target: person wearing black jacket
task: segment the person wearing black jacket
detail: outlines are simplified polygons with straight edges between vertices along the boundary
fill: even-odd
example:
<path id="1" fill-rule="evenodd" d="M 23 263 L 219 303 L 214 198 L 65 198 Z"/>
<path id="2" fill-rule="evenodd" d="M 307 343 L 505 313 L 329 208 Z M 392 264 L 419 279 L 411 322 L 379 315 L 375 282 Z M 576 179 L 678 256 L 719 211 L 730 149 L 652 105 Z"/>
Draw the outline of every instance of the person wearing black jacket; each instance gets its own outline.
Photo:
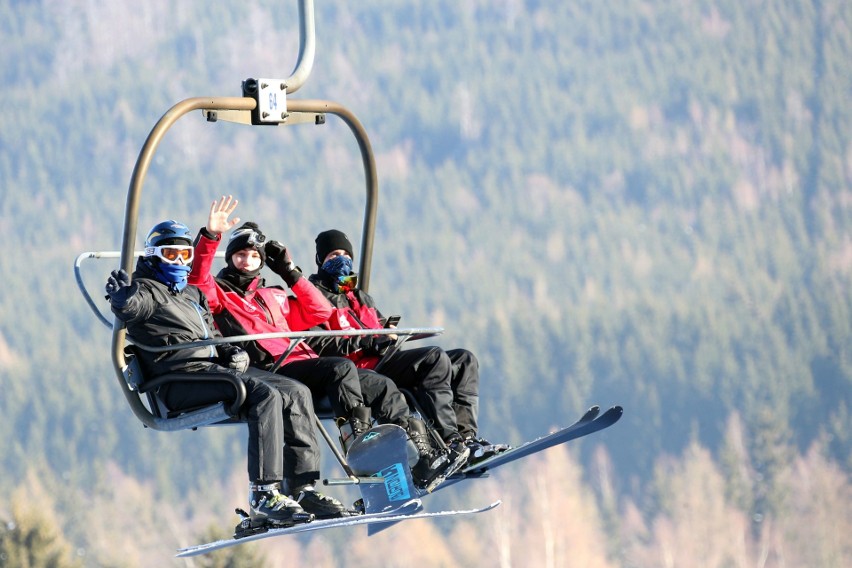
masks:
<path id="1" fill-rule="evenodd" d="M 464 349 L 444 350 L 436 346 L 405 349 L 384 357 L 395 336 L 362 336 L 313 338 L 308 341 L 314 350 L 322 355 L 335 355 L 349 357 L 361 369 L 376 369 L 381 361 L 380 372 L 393 380 L 398 386 L 412 390 L 427 417 L 453 452 L 469 452 L 468 464 L 474 463 L 509 447 L 502 444 L 492 444 L 478 436 L 479 377 L 479 364 L 474 354 Z M 372 296 L 357 287 L 357 276 L 352 270 L 354 254 L 352 244 L 346 235 L 338 230 L 327 230 L 316 236 L 316 263 L 319 271 L 308 278 L 329 300 L 335 311 L 324 326 L 329 329 L 377 329 L 385 327 L 387 320 L 378 309 Z"/>
<path id="2" fill-rule="evenodd" d="M 241 410 L 247 418 L 249 435 L 247 461 L 250 480 L 250 509 L 253 520 L 283 526 L 311 520 L 314 516 L 323 518 L 346 516 L 351 513 L 339 501 L 312 490 L 319 477 L 320 454 L 312 421 L 313 408 L 310 390 L 300 382 L 248 367 L 249 358 L 243 349 L 227 344 L 155 353 L 139 349 L 138 357 L 146 377 L 191 373 L 212 377 L 210 382 L 171 382 L 159 388 L 158 395 L 170 409 L 176 410 L 235 399 L 235 394 L 229 383 L 215 379 L 225 373 L 240 377 L 246 388 L 246 400 Z M 136 343 L 147 346 L 173 345 L 219 337 L 205 297 L 197 287 L 186 284 L 194 253 L 190 231 L 184 224 L 169 220 L 155 225 L 146 237 L 144 257 L 139 258 L 132 280 L 124 270 L 113 270 L 105 286 L 112 311 L 126 326 L 129 337 Z M 311 487 L 299 494 L 299 502 L 281 493 L 281 483 L 286 480 L 291 487 Z M 263 379 L 275 378 L 274 386 Z"/>

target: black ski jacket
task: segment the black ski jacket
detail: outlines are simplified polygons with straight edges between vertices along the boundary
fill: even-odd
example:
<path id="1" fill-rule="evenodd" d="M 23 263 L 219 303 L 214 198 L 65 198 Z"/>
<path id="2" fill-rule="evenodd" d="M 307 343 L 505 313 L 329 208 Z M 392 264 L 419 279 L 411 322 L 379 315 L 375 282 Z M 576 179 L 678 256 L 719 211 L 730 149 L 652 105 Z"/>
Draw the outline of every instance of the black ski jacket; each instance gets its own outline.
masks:
<path id="1" fill-rule="evenodd" d="M 204 294 L 195 286 L 187 285 L 182 292 L 173 293 L 163 284 L 156 280 L 144 261 L 140 259 L 131 280 L 138 285 L 138 292 L 129 298 L 126 304 L 120 308 L 111 305 L 112 311 L 126 325 L 128 334 L 134 342 L 149 346 L 174 345 L 222 336 L 216 329 Z M 143 371 L 149 378 L 177 371 L 195 372 L 207 370 L 216 362 L 217 352 L 215 345 L 157 353 L 137 349 Z"/>

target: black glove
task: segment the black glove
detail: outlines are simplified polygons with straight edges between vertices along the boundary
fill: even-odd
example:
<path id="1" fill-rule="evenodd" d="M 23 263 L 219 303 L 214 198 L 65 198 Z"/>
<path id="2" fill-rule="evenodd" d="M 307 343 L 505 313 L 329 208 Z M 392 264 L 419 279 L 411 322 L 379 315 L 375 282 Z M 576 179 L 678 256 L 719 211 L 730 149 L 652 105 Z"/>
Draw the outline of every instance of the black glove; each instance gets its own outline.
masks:
<path id="1" fill-rule="evenodd" d="M 130 277 L 124 269 L 113 270 L 108 278 L 105 289 L 111 303 L 115 308 L 120 309 L 124 307 L 129 299 L 137 293 L 138 289 L 138 285 L 135 281 L 131 283 Z"/>
<path id="2" fill-rule="evenodd" d="M 383 356 L 396 341 L 388 336 L 362 336 L 359 342 L 359 345 L 366 354 L 379 356 Z"/>
<path id="3" fill-rule="evenodd" d="M 247 352 L 237 346 L 228 344 L 217 345 L 217 349 L 220 357 L 221 364 L 237 371 L 242 374 L 248 369 L 250 360 Z"/>
<path id="4" fill-rule="evenodd" d="M 283 244 L 277 241 L 267 241 L 264 250 L 266 254 L 266 263 L 271 270 L 283 278 L 287 285 L 292 287 L 301 275 L 301 273 L 293 262 L 289 252 Z"/>

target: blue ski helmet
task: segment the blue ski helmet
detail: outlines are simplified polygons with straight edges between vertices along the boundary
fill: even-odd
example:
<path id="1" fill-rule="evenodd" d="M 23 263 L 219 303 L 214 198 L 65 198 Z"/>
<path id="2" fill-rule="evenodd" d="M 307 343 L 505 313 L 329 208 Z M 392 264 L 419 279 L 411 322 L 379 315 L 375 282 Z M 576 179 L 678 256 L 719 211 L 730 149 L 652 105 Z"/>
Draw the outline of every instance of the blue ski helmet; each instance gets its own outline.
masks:
<path id="1" fill-rule="evenodd" d="M 145 245 L 146 248 L 168 245 L 193 245 L 193 238 L 188 226 L 173 220 L 166 220 L 155 225 L 149 232 L 146 238 Z"/>

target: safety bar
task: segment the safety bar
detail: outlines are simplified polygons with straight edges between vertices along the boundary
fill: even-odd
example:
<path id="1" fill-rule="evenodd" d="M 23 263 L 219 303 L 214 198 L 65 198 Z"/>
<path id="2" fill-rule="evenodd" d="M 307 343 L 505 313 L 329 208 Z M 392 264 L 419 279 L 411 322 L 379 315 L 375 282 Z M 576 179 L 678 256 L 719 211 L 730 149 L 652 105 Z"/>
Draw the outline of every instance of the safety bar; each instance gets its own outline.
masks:
<path id="1" fill-rule="evenodd" d="M 113 324 L 100 310 L 89 293 L 83 280 L 81 271 L 82 261 L 90 259 L 100 259 L 121 258 L 121 252 L 117 251 L 105 251 L 93 252 L 84 252 L 77 256 L 74 262 L 74 272 L 77 285 L 80 291 L 90 308 L 101 322 L 110 329 L 113 329 Z M 141 257 L 145 252 L 137 250 L 132 254 L 136 257 Z M 218 258 L 224 258 L 225 254 L 223 251 L 217 251 L 215 255 Z"/>
<path id="2" fill-rule="evenodd" d="M 142 350 L 155 353 L 159 353 L 191 348 L 203 347 L 214 345 L 235 343 L 263 339 L 278 338 L 303 339 L 317 337 L 342 337 L 372 335 L 429 336 L 440 335 L 444 330 L 438 327 L 425 327 L 421 328 L 398 328 L 306 331 L 274 332 L 257 334 L 239 335 L 183 343 L 175 345 L 155 346 L 148 346 L 135 342 L 128 336 L 127 341 Z"/>

